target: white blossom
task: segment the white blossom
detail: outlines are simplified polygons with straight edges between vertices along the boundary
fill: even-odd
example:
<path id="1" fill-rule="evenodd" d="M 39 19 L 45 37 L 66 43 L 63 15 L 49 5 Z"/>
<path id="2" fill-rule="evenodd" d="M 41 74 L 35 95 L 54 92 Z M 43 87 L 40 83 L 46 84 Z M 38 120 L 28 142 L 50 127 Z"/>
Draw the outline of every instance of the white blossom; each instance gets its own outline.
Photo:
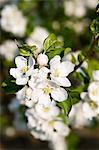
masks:
<path id="1" fill-rule="evenodd" d="M 76 62 L 75 62 L 77 66 L 79 64 L 78 57 L 78 56 L 80 53 L 80 51 L 75 51 L 77 52 L 70 52 L 66 55 L 63 57 L 63 61 L 68 61 L 66 60 L 71 61 L 72 61 L 72 57 L 74 57 Z M 87 70 L 88 66 L 87 61 L 84 61 L 81 66 L 82 67 L 86 68 Z M 75 71 L 83 73 L 81 69 L 82 68 L 79 68 Z"/>
<path id="2" fill-rule="evenodd" d="M 32 73 L 34 67 L 35 61 L 32 57 L 29 57 L 29 59 L 27 63 L 27 59 L 21 56 L 17 56 L 15 59 L 15 61 L 17 68 L 11 68 L 10 71 L 10 75 L 12 75 L 16 80 L 16 84 L 20 85 L 24 85 L 27 84 L 27 83 L 29 79 L 29 77 Z"/>
<path id="3" fill-rule="evenodd" d="M 0 54 L 6 58 L 7 60 L 12 61 L 18 52 L 18 50 L 17 46 L 13 40 L 7 40 L 3 42 L 0 46 Z"/>
<path id="4" fill-rule="evenodd" d="M 71 86 L 71 84 L 69 80 L 67 80 L 69 79 L 65 77 L 69 75 L 69 73 L 71 73 L 74 69 L 74 67 L 75 65 L 69 61 L 66 61 L 60 62 L 61 59 L 60 56 L 56 55 L 58 56 L 55 56 L 55 57 L 51 59 L 50 64 L 51 76 L 51 80 L 57 84 L 61 86 L 67 87 Z"/>
<path id="5" fill-rule="evenodd" d="M 2 29 L 3 29 L 8 32 L 10 32 L 17 36 L 22 37 L 24 36 L 27 22 L 25 17 L 23 16 L 22 12 L 18 9 L 16 5 L 6 5 L 1 12 L 1 25 Z"/>
<path id="6" fill-rule="evenodd" d="M 93 117 L 97 117 L 99 114 L 99 105 L 97 105 L 94 101 L 90 101 L 88 102 L 84 102 L 82 107 L 83 109 L 83 113 L 86 119 L 88 119 L 92 120 Z"/>
<path id="7" fill-rule="evenodd" d="M 58 102 L 66 100 L 68 96 L 67 91 L 65 89 L 58 86 L 53 82 L 48 80 L 46 81 L 44 83 L 44 81 L 38 84 L 36 87 L 38 90 L 37 92 L 39 92 L 41 96 L 39 98 L 39 102 L 43 97 L 44 101 L 46 99 L 50 99 L 50 94 L 51 96 L 55 101 L 60 101 Z"/>
<path id="8" fill-rule="evenodd" d="M 60 111 L 58 107 L 54 105 L 56 104 L 52 101 L 53 102 L 50 101 L 47 103 L 43 101 L 44 102 L 40 103 L 37 104 L 35 110 L 36 108 L 36 111 L 41 118 L 43 119 L 50 120 L 54 119 L 59 115 Z"/>
<path id="9" fill-rule="evenodd" d="M 43 131 L 47 131 L 49 134 L 50 135 L 54 136 L 52 135 L 57 133 L 61 136 L 62 135 L 63 136 L 67 136 L 69 134 L 70 130 L 66 124 L 65 124 L 60 120 L 53 120 L 43 123 L 42 131 L 43 129 Z"/>
<path id="10" fill-rule="evenodd" d="M 82 17 L 86 14 L 86 8 L 84 4 L 84 1 L 78 0 L 68 0 L 70 1 L 65 1 L 64 3 L 64 7 L 65 15 L 71 16 Z"/>
<path id="11" fill-rule="evenodd" d="M 88 94 L 90 99 L 94 101 L 99 103 L 99 82 L 94 82 L 90 83 L 90 84 L 88 88 Z"/>
<path id="12" fill-rule="evenodd" d="M 98 0 L 85 0 L 85 3 L 88 8 L 93 9 L 97 6 L 98 2 Z"/>
<path id="13" fill-rule="evenodd" d="M 86 112 L 84 115 L 83 107 L 83 103 L 81 102 L 78 103 L 74 105 L 73 106 L 69 114 L 69 121 L 72 126 L 78 128 L 83 128 L 86 124 L 87 126 L 89 122 L 88 121 L 85 116 L 86 114 L 87 116 Z"/>

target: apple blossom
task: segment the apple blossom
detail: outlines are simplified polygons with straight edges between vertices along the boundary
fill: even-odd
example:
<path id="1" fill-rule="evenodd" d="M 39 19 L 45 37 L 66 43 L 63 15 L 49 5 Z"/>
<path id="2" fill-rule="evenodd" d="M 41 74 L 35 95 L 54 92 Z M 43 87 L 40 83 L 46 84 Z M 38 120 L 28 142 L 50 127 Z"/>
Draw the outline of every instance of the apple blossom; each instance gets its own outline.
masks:
<path id="1" fill-rule="evenodd" d="M 43 100 L 43 103 L 39 103 L 37 104 L 35 110 L 36 108 L 36 111 L 41 118 L 44 119 L 51 120 L 55 118 L 59 115 L 60 111 L 58 107 L 54 105 L 56 104 L 52 102 L 54 101 L 51 102 L 50 100 L 49 103 L 46 104 L 46 102 L 45 104 Z"/>
<path id="2" fill-rule="evenodd" d="M 79 53 L 80 55 L 80 51 L 75 51 L 77 52 L 70 52 L 66 55 L 63 57 L 63 61 L 68 61 L 66 60 L 71 61 L 72 61 L 72 57 L 74 57 L 76 61 L 75 64 L 78 65 L 79 64 L 78 57 Z M 87 61 L 84 61 L 81 66 L 81 67 L 80 67 L 75 71 L 83 73 L 81 69 L 82 66 L 83 67 L 87 69 L 88 67 Z"/>
<path id="3" fill-rule="evenodd" d="M 74 69 L 74 67 L 75 65 L 69 61 L 66 61 L 60 62 L 61 59 L 60 56 L 56 55 L 55 57 L 51 59 L 50 64 L 51 76 L 51 80 L 57 84 L 61 86 L 67 87 L 71 86 L 71 84 L 69 80 L 67 80 L 69 79 L 65 77 L 69 75 L 69 73 L 71 73 Z"/>
<path id="4" fill-rule="evenodd" d="M 90 99 L 94 101 L 99 103 L 99 82 L 94 82 L 90 83 L 90 84 L 88 88 L 88 94 Z"/>
<path id="5" fill-rule="evenodd" d="M 18 9 L 16 5 L 6 5 L 2 11 L 1 12 L 1 26 L 4 30 L 8 32 L 12 32 L 13 34 L 19 36 L 19 37 L 23 37 L 24 36 L 27 23 L 27 21 L 25 17 L 23 16 L 22 12 Z"/>
<path id="6" fill-rule="evenodd" d="M 17 56 L 15 59 L 15 61 L 17 68 L 11 68 L 10 71 L 10 75 L 12 75 L 16 80 L 16 84 L 20 85 L 24 85 L 27 84 L 27 83 L 29 79 L 29 77 L 32 73 L 34 67 L 35 61 L 32 57 L 29 57 L 29 59 L 27 63 L 27 59 L 21 56 Z"/>
<path id="7" fill-rule="evenodd" d="M 46 99 L 50 99 L 50 94 L 51 96 L 55 101 L 60 101 L 58 102 L 66 100 L 68 96 L 67 91 L 63 88 L 60 87 L 53 82 L 49 80 L 46 80 L 44 83 L 44 81 L 38 84 L 36 87 L 39 91 L 40 94 L 41 92 L 41 97 L 40 95 L 39 100 L 41 100 L 41 98 Z"/>

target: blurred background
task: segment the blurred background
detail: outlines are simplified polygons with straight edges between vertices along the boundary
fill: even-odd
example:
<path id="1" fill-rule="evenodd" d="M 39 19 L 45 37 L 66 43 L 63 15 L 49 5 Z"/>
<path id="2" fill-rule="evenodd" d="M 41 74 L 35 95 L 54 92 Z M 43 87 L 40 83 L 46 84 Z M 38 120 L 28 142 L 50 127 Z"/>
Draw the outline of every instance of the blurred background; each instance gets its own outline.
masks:
<path id="1" fill-rule="evenodd" d="M 95 9 L 98 2 L 97 0 L 0 0 L 0 81 L 2 82 L 8 75 L 9 69 L 14 66 L 14 58 L 18 53 L 18 49 L 16 45 L 16 41 L 21 44 L 22 43 L 26 43 L 30 45 L 35 43 L 39 49 L 39 53 L 42 49 L 43 40 L 47 37 L 49 33 L 55 33 L 60 40 L 64 41 L 64 47 L 71 47 L 73 51 L 83 50 L 88 48 L 91 42 L 92 34 L 89 27 L 91 22 L 96 16 Z M 46 142 L 42 142 L 33 138 L 31 134 L 27 132 L 27 127 L 25 121 L 24 113 L 25 109 L 19 104 L 14 95 L 6 95 L 0 86 L 0 146 L 0 150 L 14 150 L 18 149 L 31 150 L 47 150 L 49 144 Z M 86 149 L 99 150 L 99 135 L 97 129 L 94 133 L 86 129 L 83 132 L 82 130 L 76 131 L 74 130 L 70 136 L 69 141 L 71 145 L 69 148 L 71 150 L 75 150 L 73 149 L 80 150 Z"/>

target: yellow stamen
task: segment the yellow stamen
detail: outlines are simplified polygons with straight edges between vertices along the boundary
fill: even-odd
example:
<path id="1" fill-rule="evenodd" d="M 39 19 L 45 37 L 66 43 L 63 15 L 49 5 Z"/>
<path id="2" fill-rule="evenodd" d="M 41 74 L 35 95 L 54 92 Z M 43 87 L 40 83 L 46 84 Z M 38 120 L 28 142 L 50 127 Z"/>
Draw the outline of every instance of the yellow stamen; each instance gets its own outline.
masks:
<path id="1" fill-rule="evenodd" d="M 21 71 L 22 73 L 26 73 L 28 69 L 28 67 L 26 66 L 22 68 Z"/>
<path id="2" fill-rule="evenodd" d="M 52 92 L 52 88 L 50 86 L 46 86 L 43 90 L 45 94 L 50 94 Z"/>
<path id="3" fill-rule="evenodd" d="M 47 107 L 43 108 L 44 113 L 45 112 L 48 112 L 49 111 L 49 107 Z"/>
<path id="4" fill-rule="evenodd" d="M 97 108 L 97 104 L 93 101 L 90 101 L 89 104 L 92 109 L 96 109 Z"/>
<path id="5" fill-rule="evenodd" d="M 55 122 L 54 121 L 50 121 L 49 124 L 49 126 L 54 127 Z"/>
<path id="6" fill-rule="evenodd" d="M 57 77 L 61 76 L 60 75 L 60 72 L 57 68 L 54 72 L 54 76 Z"/>

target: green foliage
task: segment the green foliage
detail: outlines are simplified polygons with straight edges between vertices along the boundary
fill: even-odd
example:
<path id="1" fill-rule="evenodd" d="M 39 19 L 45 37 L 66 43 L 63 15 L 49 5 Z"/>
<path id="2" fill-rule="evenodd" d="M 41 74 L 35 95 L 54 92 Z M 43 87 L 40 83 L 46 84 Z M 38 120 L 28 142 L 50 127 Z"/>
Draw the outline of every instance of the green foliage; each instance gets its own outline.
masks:
<path id="1" fill-rule="evenodd" d="M 99 61 L 95 59 L 90 59 L 89 63 L 88 64 L 88 73 L 90 77 L 91 78 L 93 70 L 99 70 Z"/>
<path id="2" fill-rule="evenodd" d="M 79 138 L 76 134 L 72 133 L 70 134 L 68 135 L 70 136 L 68 136 L 66 141 L 68 142 L 68 150 L 77 150 L 77 145 L 79 141 Z"/>
<path id="3" fill-rule="evenodd" d="M 14 94 L 20 90 L 21 90 L 23 86 L 20 86 L 16 85 L 15 80 L 14 78 L 10 76 L 9 78 L 5 80 L 2 84 L 2 86 L 4 90 L 7 94 Z"/>
<path id="4" fill-rule="evenodd" d="M 75 91 L 71 90 L 73 91 L 70 91 L 68 92 L 69 96 L 68 94 L 68 99 L 64 101 L 58 103 L 58 106 L 64 110 L 64 114 L 68 116 L 69 113 L 72 107 L 72 105 L 73 105 L 79 102 L 80 99 L 79 92 Z"/>
<path id="5" fill-rule="evenodd" d="M 32 45 L 34 46 L 30 46 L 26 44 L 22 44 L 24 45 L 18 45 L 19 50 L 19 54 L 23 56 L 29 56 L 34 55 L 37 48 L 35 47 L 37 46 Z"/>
<path id="6" fill-rule="evenodd" d="M 64 51 L 64 56 L 73 50 L 69 47 L 67 47 Z"/>
<path id="7" fill-rule="evenodd" d="M 64 43 L 58 40 L 57 39 L 55 35 L 54 34 L 50 34 L 45 40 L 43 44 L 44 51 L 48 56 L 50 60 L 52 58 L 56 55 L 60 55 L 63 50 L 64 52 L 63 44 Z"/>
<path id="8" fill-rule="evenodd" d="M 90 28 L 92 32 L 92 33 L 99 34 L 99 19 L 97 18 L 98 19 L 94 19 L 91 24 L 90 27 Z"/>
<path id="9" fill-rule="evenodd" d="M 61 109 L 62 108 L 63 111 L 64 109 L 64 115 L 68 115 L 70 111 L 72 106 L 71 101 L 72 100 L 64 100 L 66 101 L 59 102 L 58 105 Z"/>

